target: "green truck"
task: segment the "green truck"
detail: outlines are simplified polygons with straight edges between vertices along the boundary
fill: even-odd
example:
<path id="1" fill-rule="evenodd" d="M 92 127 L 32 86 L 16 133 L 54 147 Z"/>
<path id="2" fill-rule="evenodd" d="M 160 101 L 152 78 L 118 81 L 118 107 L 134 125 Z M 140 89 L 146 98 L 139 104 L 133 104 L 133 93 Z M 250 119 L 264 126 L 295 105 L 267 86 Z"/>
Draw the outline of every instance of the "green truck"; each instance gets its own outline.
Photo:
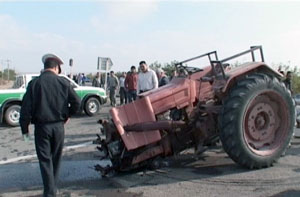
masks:
<path id="1" fill-rule="evenodd" d="M 17 76 L 12 89 L 8 89 L 0 90 L 0 119 L 1 123 L 5 122 L 8 126 L 19 126 L 20 111 L 22 99 L 26 91 L 27 86 L 30 80 L 35 79 L 33 78 L 39 77 L 39 74 L 23 74 Z M 102 88 L 86 86 L 80 86 L 68 77 L 64 75 L 59 76 L 66 78 L 74 88 L 76 92 L 81 99 L 81 109 L 89 116 L 97 115 L 100 111 L 101 106 L 107 102 L 107 96 L 105 90 Z"/>

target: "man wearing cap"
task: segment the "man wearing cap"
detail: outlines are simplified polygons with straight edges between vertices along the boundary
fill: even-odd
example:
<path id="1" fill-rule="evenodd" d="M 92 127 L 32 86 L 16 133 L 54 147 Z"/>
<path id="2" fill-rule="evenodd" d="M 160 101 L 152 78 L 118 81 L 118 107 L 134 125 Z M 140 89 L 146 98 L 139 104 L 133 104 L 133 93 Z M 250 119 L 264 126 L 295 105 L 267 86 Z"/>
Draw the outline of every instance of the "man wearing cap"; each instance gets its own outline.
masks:
<path id="1" fill-rule="evenodd" d="M 164 70 L 160 68 L 159 67 L 156 71 L 159 81 L 159 85 L 158 86 L 160 87 L 165 85 L 169 83 L 169 79 L 167 75 L 166 75 Z"/>
<path id="2" fill-rule="evenodd" d="M 23 98 L 20 116 L 20 124 L 23 136 L 25 140 L 29 138 L 29 124 L 32 123 L 35 125 L 34 136 L 35 134 L 35 145 L 40 167 L 44 188 L 44 192 L 43 196 L 56 196 L 58 178 L 59 174 L 59 170 L 62 152 L 64 140 L 64 124 L 68 121 L 70 116 L 74 114 L 79 110 L 80 104 L 80 99 L 75 92 L 68 81 L 57 74 L 61 74 L 61 69 L 60 65 L 63 64 L 62 60 L 54 54 L 47 54 L 42 57 L 42 61 L 44 65 L 44 70 L 39 77 L 32 80 L 29 84 L 26 92 Z"/>

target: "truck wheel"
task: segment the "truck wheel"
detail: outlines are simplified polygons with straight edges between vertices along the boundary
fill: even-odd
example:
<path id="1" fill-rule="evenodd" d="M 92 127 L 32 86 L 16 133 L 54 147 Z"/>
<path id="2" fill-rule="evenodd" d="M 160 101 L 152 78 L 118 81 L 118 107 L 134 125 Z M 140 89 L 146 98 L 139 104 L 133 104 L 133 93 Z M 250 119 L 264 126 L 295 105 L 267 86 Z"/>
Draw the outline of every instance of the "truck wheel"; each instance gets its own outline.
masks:
<path id="1" fill-rule="evenodd" d="M 5 120 L 8 125 L 13 126 L 18 126 L 19 124 L 20 112 L 21 106 L 19 105 L 11 105 L 10 108 L 9 106 L 5 112 Z"/>
<path id="2" fill-rule="evenodd" d="M 220 114 L 220 137 L 224 149 L 231 158 L 237 163 L 250 169 L 257 168 L 267 167 L 273 164 L 285 151 L 291 139 L 294 130 L 295 120 L 294 104 L 291 97 L 290 91 L 288 91 L 283 83 L 279 82 L 277 78 L 258 73 L 249 75 L 237 82 L 224 100 L 222 112 Z"/>
<path id="3" fill-rule="evenodd" d="M 100 103 L 98 99 L 94 97 L 92 97 L 88 99 L 85 103 L 84 109 L 85 113 L 89 116 L 93 116 L 99 112 L 100 110 Z"/>

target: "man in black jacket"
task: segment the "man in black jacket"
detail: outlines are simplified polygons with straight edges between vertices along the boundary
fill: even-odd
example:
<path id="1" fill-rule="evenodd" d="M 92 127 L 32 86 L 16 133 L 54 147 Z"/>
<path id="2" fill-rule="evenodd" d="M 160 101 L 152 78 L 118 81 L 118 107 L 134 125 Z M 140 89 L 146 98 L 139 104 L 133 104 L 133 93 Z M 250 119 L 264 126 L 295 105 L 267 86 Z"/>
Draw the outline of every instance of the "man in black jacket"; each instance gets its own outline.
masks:
<path id="1" fill-rule="evenodd" d="M 35 129 L 34 133 L 35 137 L 35 144 L 37 155 L 39 160 L 40 168 L 44 186 L 44 196 L 56 196 L 60 164 L 64 140 L 64 124 L 68 121 L 70 116 L 74 114 L 79 110 L 80 104 L 80 99 L 75 92 L 68 81 L 62 77 L 57 75 L 61 73 L 61 69 L 60 65 L 63 64 L 62 60 L 58 57 L 52 54 L 47 54 L 42 57 L 42 61 L 44 64 L 44 70 L 39 77 L 32 80 L 29 84 L 26 92 L 23 98 L 20 116 L 20 125 L 24 139 L 28 138 L 29 132 L 29 125 L 31 121 L 35 125 Z"/>

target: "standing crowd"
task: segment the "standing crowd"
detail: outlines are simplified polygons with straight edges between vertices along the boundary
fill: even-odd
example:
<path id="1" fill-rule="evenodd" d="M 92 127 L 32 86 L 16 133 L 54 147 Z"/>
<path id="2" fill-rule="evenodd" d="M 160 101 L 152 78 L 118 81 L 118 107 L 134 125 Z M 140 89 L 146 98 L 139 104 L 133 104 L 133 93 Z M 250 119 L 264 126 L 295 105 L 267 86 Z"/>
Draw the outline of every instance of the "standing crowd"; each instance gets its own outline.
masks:
<path id="1" fill-rule="evenodd" d="M 119 78 L 115 75 L 114 71 L 111 71 L 108 77 L 107 82 L 107 87 L 109 91 L 109 95 L 111 103 L 110 102 L 111 106 L 117 106 L 116 99 L 116 90 L 119 89 L 120 101 L 120 105 L 126 104 L 136 100 L 138 95 L 156 88 L 160 87 L 169 83 L 169 78 L 162 69 L 157 69 L 156 72 L 149 67 L 145 61 L 141 61 L 139 64 L 139 68 L 140 72 L 137 72 L 136 66 L 131 66 L 129 73 L 123 72 Z"/>
<path id="2" fill-rule="evenodd" d="M 122 72 L 118 78 L 115 74 L 113 70 L 107 73 L 106 80 L 104 73 L 97 72 L 95 76 L 92 81 L 92 86 L 96 87 L 100 87 L 104 88 L 107 83 L 107 89 L 109 93 L 110 102 L 111 106 L 117 106 L 116 97 L 117 90 L 119 91 L 120 101 L 119 105 L 127 104 L 137 99 L 137 96 L 140 94 L 167 84 L 174 76 L 179 77 L 186 77 L 184 71 L 179 71 L 178 75 L 174 69 L 172 76 L 168 77 L 163 69 L 159 68 L 155 71 L 150 68 L 145 61 L 140 61 L 138 70 L 135 66 L 131 66 L 130 71 L 126 72 Z M 81 86 L 85 86 L 88 79 L 83 72 L 73 76 L 72 79 Z"/>

